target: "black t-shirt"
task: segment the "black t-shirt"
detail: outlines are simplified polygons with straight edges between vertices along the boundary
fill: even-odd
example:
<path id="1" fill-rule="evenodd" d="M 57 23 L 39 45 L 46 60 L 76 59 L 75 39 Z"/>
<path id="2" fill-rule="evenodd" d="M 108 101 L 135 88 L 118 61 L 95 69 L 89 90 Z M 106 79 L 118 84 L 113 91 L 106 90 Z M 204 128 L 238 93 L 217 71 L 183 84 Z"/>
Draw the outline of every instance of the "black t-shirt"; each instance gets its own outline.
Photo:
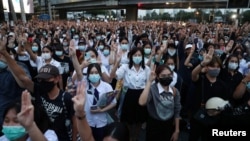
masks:
<path id="1" fill-rule="evenodd" d="M 194 105 L 193 112 L 196 112 L 200 107 L 202 99 L 202 81 L 204 81 L 204 102 L 205 104 L 207 100 L 212 97 L 219 97 L 225 100 L 229 100 L 230 96 L 229 95 L 228 87 L 225 83 L 225 82 L 218 78 L 217 78 L 216 82 L 212 83 L 209 81 L 205 75 L 206 74 L 200 74 L 199 78 L 195 83 L 194 81 L 195 88 L 195 92 L 192 98 L 195 99 Z"/>
<path id="2" fill-rule="evenodd" d="M 62 79 L 63 81 L 63 88 L 65 88 L 67 83 L 67 78 L 71 75 L 69 74 L 73 73 L 74 69 L 73 64 L 69 57 L 65 56 L 64 57 L 63 59 L 60 58 L 56 56 L 55 55 L 54 59 L 59 62 L 60 62 L 61 66 L 63 69 Z"/>
<path id="3" fill-rule="evenodd" d="M 231 75 L 230 71 L 229 73 L 227 69 L 222 69 L 220 73 L 219 78 L 225 82 L 228 87 L 229 91 L 229 93 L 232 99 L 233 93 L 238 85 L 240 84 L 242 79 L 243 79 L 243 75 L 240 72 L 236 71 L 235 71 L 234 75 Z"/>
<path id="4" fill-rule="evenodd" d="M 72 118 L 74 114 L 73 104 L 72 100 L 72 96 L 68 93 L 65 93 L 62 91 L 61 90 L 57 98 L 52 100 L 49 98 L 47 94 L 41 94 L 41 87 L 39 87 L 39 84 L 35 83 L 34 87 L 34 91 L 33 96 L 34 96 L 37 103 L 37 104 L 41 104 L 42 106 L 46 112 L 51 122 L 51 126 L 50 126 L 56 133 L 60 141 L 70 141 L 67 128 L 69 127 L 73 128 L 72 127 Z M 68 126 L 68 127 L 65 125 L 67 119 L 71 121 L 71 126 Z M 67 110 L 67 112 L 64 111 Z M 64 99 L 63 97 L 64 94 Z"/>

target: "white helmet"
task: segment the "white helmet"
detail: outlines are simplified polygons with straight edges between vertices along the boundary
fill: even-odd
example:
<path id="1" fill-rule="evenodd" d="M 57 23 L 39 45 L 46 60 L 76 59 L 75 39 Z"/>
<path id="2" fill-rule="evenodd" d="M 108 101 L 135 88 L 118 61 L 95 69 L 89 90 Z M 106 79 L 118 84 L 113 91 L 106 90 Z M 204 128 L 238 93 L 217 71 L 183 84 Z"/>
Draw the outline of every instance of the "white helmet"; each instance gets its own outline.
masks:
<path id="1" fill-rule="evenodd" d="M 212 97 L 208 99 L 205 106 L 206 109 L 222 110 L 224 110 L 224 108 L 228 103 L 229 105 L 229 101 L 226 101 L 219 97 Z"/>

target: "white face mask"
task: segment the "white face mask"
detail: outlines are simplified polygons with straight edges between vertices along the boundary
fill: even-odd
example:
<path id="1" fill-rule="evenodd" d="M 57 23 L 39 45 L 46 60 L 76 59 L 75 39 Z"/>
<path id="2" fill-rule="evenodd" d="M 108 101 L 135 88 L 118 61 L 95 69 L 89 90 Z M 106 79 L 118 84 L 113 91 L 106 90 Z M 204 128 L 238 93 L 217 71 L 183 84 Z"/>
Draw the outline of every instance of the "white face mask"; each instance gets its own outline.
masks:
<path id="1" fill-rule="evenodd" d="M 50 53 L 42 53 L 42 55 L 41 55 L 43 59 L 47 60 L 51 58 L 51 57 Z"/>
<path id="2" fill-rule="evenodd" d="M 169 49 L 167 50 L 169 55 L 172 56 L 174 56 L 176 53 L 176 49 Z"/>
<path id="3" fill-rule="evenodd" d="M 174 72 L 175 66 L 176 65 L 168 65 L 172 72 L 173 70 Z"/>

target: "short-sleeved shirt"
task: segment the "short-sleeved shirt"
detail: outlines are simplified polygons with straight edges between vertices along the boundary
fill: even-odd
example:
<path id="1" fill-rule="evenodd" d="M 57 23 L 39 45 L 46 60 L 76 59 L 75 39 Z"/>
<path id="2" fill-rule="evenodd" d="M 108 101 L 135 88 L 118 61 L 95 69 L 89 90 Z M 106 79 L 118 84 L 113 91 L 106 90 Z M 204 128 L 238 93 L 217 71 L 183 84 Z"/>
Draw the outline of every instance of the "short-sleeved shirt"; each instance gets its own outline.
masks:
<path id="1" fill-rule="evenodd" d="M 144 89 L 147 81 L 149 77 L 150 73 L 150 68 L 147 66 L 145 66 L 144 70 L 141 66 L 137 72 L 133 65 L 131 68 L 132 69 L 130 69 L 128 64 L 123 64 L 123 65 L 119 67 L 120 68 L 116 71 L 116 75 L 118 80 L 123 79 L 124 81 L 124 87 L 127 87 L 131 89 Z"/>
<path id="2" fill-rule="evenodd" d="M 69 137 L 68 139 L 68 134 L 66 125 L 66 120 L 71 120 L 74 114 L 73 104 L 72 100 L 72 96 L 68 93 L 61 91 L 60 92 L 58 96 L 54 99 L 52 100 L 47 96 L 49 95 L 45 94 L 40 93 L 40 92 L 42 88 L 38 86 L 40 85 L 36 83 L 35 82 L 34 89 L 34 93 L 32 94 L 35 98 L 37 104 L 39 104 L 43 107 L 49 118 L 51 122 L 51 129 L 53 129 L 56 133 L 60 141 L 70 141 Z M 65 111 L 65 110 L 67 110 L 67 115 Z M 64 98 L 63 97 L 64 94 Z"/>
<path id="3" fill-rule="evenodd" d="M 94 114 L 90 112 L 90 107 L 93 106 L 94 95 L 91 91 L 96 88 L 93 86 L 94 85 L 89 84 L 87 85 L 88 89 L 86 89 L 86 103 L 84 108 L 86 112 L 86 117 L 88 122 L 91 127 L 96 127 L 98 128 L 103 127 L 107 125 L 107 116 L 105 112 L 100 113 L 96 113 Z M 100 84 L 96 87 L 97 90 L 99 95 L 99 99 L 103 94 L 110 92 L 114 91 L 113 90 L 112 86 L 108 83 L 103 81 L 100 81 Z M 117 103 L 115 97 L 114 100 L 110 103 L 113 104 Z M 90 85 L 92 86 L 89 86 Z"/>
<path id="4" fill-rule="evenodd" d="M 59 141 L 56 134 L 53 130 L 47 130 L 44 134 L 44 136 L 47 140 L 48 141 Z M 0 141 L 9 141 L 9 139 L 7 139 L 5 135 L 4 135 L 0 137 Z M 30 137 L 25 141 L 31 141 Z"/>
<path id="5" fill-rule="evenodd" d="M 36 65 L 37 63 L 37 70 L 39 73 L 40 68 L 45 65 L 46 65 L 46 63 L 44 59 L 40 56 L 37 56 Z M 56 66 L 59 70 L 60 74 L 63 74 L 63 70 L 60 63 L 57 61 L 53 59 L 52 59 L 50 63 L 52 65 Z"/>

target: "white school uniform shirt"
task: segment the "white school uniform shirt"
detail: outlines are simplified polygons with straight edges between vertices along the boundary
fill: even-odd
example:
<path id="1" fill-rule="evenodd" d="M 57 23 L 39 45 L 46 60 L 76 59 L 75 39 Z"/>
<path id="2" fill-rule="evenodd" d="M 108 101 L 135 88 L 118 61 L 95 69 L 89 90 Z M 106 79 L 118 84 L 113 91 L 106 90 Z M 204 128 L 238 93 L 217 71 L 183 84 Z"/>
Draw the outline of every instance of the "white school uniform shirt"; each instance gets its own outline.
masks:
<path id="1" fill-rule="evenodd" d="M 38 73 L 40 69 L 40 68 L 45 65 L 46 65 L 46 64 L 45 60 L 40 56 L 37 56 L 36 62 L 37 68 Z M 59 70 L 60 74 L 63 74 L 63 68 L 61 66 L 60 62 L 57 61 L 52 58 L 49 64 L 56 66 Z"/>
<path id="2" fill-rule="evenodd" d="M 173 72 L 173 79 L 171 83 L 170 82 L 170 86 L 174 87 L 177 82 L 177 77 L 178 77 L 176 72 Z"/>
<path id="3" fill-rule="evenodd" d="M 94 113 L 94 114 L 90 112 L 90 109 L 92 105 L 93 107 L 94 94 L 88 94 L 88 90 L 90 91 L 95 88 L 92 84 L 87 84 L 86 87 L 86 103 L 84 108 L 86 113 L 86 117 L 88 124 L 92 127 L 100 128 L 106 126 L 107 124 L 107 114 L 106 112 L 98 113 Z M 100 83 L 96 88 L 98 92 L 99 92 L 99 98 L 104 94 L 108 92 L 114 91 L 113 90 L 112 86 L 108 83 L 101 80 L 100 79 Z M 115 97 L 114 100 L 110 103 L 112 104 L 116 104 L 117 102 Z M 91 90 L 89 90 L 89 85 L 93 86 Z"/>
<path id="4" fill-rule="evenodd" d="M 48 141 L 58 141 L 58 138 L 56 134 L 53 130 L 47 130 L 44 134 L 44 135 L 47 140 Z M 7 139 L 5 135 L 4 135 L 0 137 L 0 141 L 9 141 L 9 139 Z M 30 137 L 25 141 L 31 141 Z"/>
<path id="5" fill-rule="evenodd" d="M 124 65 L 120 66 L 118 70 L 116 71 L 116 75 L 118 80 L 123 79 L 124 81 L 124 82 L 123 86 L 127 87 L 131 89 L 144 89 L 147 81 L 149 77 L 150 73 L 150 69 L 149 67 L 145 65 L 145 69 L 144 70 L 141 66 L 137 72 L 134 66 L 130 67 L 132 68 L 130 69 L 128 64 L 122 64 Z"/>
<path id="6" fill-rule="evenodd" d="M 110 72 L 110 68 L 109 59 L 110 55 L 106 56 L 101 52 L 103 51 L 98 50 L 98 55 L 100 56 L 101 60 L 101 64 L 106 67 L 107 71 Z"/>

